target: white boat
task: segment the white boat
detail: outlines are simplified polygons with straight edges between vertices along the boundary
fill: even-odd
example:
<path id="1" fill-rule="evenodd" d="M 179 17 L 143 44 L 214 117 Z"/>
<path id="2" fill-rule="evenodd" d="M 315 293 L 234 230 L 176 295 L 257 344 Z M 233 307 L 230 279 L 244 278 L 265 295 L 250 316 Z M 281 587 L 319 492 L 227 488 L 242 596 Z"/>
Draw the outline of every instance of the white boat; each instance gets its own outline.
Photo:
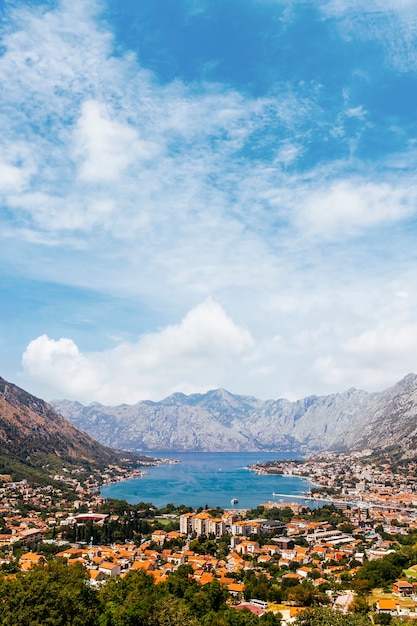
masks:
<path id="1" fill-rule="evenodd" d="M 231 504 L 234 505 L 238 503 L 238 499 L 236 498 L 232 498 L 231 500 Z"/>

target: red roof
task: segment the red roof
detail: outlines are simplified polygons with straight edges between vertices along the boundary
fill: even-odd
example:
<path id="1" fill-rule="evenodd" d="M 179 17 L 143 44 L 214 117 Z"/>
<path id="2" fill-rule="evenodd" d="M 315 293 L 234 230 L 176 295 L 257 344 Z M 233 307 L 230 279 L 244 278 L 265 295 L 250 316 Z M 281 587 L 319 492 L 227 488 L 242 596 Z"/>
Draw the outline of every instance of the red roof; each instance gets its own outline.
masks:
<path id="1" fill-rule="evenodd" d="M 253 605 L 249 603 L 242 603 L 240 604 L 235 606 L 236 609 L 241 610 L 247 609 L 252 613 L 258 616 L 262 616 L 265 612 L 266 611 L 261 608 Z"/>

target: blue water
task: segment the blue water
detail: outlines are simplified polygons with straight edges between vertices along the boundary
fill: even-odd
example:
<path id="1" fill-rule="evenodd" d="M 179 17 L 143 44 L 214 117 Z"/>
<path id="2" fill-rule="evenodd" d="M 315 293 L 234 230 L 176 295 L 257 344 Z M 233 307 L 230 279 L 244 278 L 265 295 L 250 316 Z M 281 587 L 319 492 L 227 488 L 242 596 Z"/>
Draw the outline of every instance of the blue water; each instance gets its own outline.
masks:
<path id="1" fill-rule="evenodd" d="M 295 477 L 258 475 L 244 468 L 257 462 L 279 459 L 297 458 L 296 453 L 279 453 L 243 452 L 229 453 L 185 452 L 172 453 L 152 451 L 153 456 L 178 459 L 180 464 L 167 464 L 149 468 L 149 475 L 142 478 L 131 479 L 104 487 L 101 492 L 104 497 L 124 499 L 133 504 L 140 502 L 151 502 L 159 508 L 169 503 L 176 505 L 183 504 L 194 507 L 231 507 L 231 498 L 238 498 L 237 508 L 252 508 L 279 498 L 273 498 L 272 493 L 301 494 L 311 486 L 307 480 Z"/>

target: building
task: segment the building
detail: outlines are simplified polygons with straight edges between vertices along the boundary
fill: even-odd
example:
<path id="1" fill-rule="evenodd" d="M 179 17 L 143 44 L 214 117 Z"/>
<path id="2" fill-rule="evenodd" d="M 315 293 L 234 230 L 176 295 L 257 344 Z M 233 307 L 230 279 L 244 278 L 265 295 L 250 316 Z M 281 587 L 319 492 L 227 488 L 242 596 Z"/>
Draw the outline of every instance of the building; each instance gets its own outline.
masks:
<path id="1" fill-rule="evenodd" d="M 187 535 L 194 533 L 198 536 L 203 535 L 214 535 L 215 537 L 219 537 L 226 533 L 226 524 L 222 519 L 214 518 L 207 512 L 205 511 L 197 514 L 187 513 L 180 516 L 180 532 Z"/>

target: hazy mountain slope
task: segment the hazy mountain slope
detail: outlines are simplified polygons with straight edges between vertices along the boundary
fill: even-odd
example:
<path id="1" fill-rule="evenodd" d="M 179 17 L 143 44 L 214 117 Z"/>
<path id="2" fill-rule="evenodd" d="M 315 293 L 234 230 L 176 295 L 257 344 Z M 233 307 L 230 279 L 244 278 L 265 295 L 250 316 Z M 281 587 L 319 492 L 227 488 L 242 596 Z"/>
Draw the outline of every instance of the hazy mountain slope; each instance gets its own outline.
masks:
<path id="1" fill-rule="evenodd" d="M 124 405 L 113 407 L 106 407 L 96 404 L 85 407 L 81 404 L 68 401 L 54 401 L 53 405 L 81 429 L 91 434 L 104 444 L 127 450 L 152 450 L 156 449 L 171 450 L 243 450 L 256 449 L 247 436 L 222 423 L 236 419 L 235 407 L 230 415 L 226 410 L 222 413 L 219 406 L 211 413 L 209 408 L 188 402 L 184 401 L 176 394 L 160 403 L 142 402 L 132 406 Z"/>
<path id="2" fill-rule="evenodd" d="M 79 403 L 67 401 L 52 401 L 54 407 L 78 426 L 105 444 L 131 450 L 151 450 L 155 449 L 224 451 L 229 450 L 257 450 L 305 447 L 309 449 L 322 449 L 345 446 L 347 437 L 353 441 L 357 439 L 350 431 L 360 423 L 361 416 L 377 402 L 380 394 L 352 389 L 344 393 L 320 397 L 312 396 L 293 403 L 285 399 L 264 401 L 250 397 L 235 395 L 220 389 L 201 394 L 186 395 L 175 394 L 159 402 L 141 402 L 131 406 L 106 407 L 96 404 L 85 407 Z"/>
<path id="3" fill-rule="evenodd" d="M 311 449 L 319 449 L 330 448 L 341 444 L 357 418 L 374 403 L 378 395 L 359 390 L 351 389 L 347 392 L 320 397 L 313 396 L 294 402 L 286 400 L 267 401 L 261 409 L 256 412 L 255 419 L 250 420 L 247 426 L 249 432 L 260 449 L 278 445 L 281 439 L 283 444 L 293 442 L 307 447 Z"/>

